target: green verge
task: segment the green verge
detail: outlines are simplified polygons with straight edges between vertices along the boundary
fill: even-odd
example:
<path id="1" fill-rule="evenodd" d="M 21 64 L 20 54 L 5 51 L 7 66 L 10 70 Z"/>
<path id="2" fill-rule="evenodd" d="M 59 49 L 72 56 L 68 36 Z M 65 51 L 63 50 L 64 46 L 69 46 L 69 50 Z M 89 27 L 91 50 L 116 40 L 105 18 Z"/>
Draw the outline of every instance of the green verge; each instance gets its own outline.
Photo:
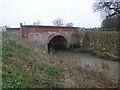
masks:
<path id="1" fill-rule="evenodd" d="M 26 40 L 24 40 L 19 36 L 19 32 L 3 32 L 3 45 L 2 49 L 3 53 L 2 55 L 3 69 L 2 78 L 3 76 L 3 88 L 8 88 L 31 87 L 54 87 L 54 82 L 61 82 L 60 77 L 58 72 L 58 68 L 52 66 L 52 65 L 50 66 L 49 62 L 51 58 L 50 58 L 46 56 L 50 56 L 47 53 L 36 46 L 33 45 Z M 46 63 L 47 61 L 48 65 Z"/>

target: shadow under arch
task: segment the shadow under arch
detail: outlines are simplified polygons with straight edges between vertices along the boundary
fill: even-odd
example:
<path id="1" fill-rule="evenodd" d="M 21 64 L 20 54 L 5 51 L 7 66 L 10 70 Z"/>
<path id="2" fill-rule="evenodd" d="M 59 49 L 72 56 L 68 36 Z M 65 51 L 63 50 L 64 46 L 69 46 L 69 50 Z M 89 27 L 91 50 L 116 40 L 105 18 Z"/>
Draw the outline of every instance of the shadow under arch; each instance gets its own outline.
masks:
<path id="1" fill-rule="evenodd" d="M 52 52 L 65 49 L 67 48 L 67 41 L 63 36 L 59 35 L 58 35 L 54 37 L 49 41 L 48 46 L 48 51 L 49 53 Z"/>

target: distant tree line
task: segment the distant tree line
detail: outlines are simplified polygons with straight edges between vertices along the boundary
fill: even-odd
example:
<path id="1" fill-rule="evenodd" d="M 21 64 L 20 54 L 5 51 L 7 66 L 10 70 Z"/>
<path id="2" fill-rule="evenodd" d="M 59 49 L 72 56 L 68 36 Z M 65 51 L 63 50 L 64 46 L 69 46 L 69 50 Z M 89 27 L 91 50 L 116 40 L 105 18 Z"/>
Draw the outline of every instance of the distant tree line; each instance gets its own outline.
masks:
<path id="1" fill-rule="evenodd" d="M 64 26 L 69 27 L 73 27 L 73 23 L 71 22 L 70 22 L 66 24 L 64 24 L 62 18 L 58 17 L 60 18 L 58 18 L 53 21 L 53 25 L 56 26 Z"/>
<path id="2" fill-rule="evenodd" d="M 60 18 L 58 18 L 54 20 L 52 21 L 54 22 L 52 22 L 54 26 L 60 26 L 73 27 L 73 23 L 71 22 L 69 22 L 66 24 L 63 23 L 63 19 L 59 17 Z M 33 21 L 33 25 L 40 25 L 40 21 L 38 20 L 34 22 Z"/>

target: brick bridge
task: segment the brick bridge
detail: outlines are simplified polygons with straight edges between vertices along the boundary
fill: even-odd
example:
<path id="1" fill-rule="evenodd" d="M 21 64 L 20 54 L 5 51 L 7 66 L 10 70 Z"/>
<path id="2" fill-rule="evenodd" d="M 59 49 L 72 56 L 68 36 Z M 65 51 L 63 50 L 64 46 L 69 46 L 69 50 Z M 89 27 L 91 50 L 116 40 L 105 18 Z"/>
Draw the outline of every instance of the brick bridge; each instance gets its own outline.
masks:
<path id="1" fill-rule="evenodd" d="M 24 39 L 28 39 L 29 41 L 34 43 L 41 47 L 46 49 L 46 50 L 50 51 L 50 48 L 57 49 L 62 49 L 70 46 L 71 45 L 77 44 L 77 39 L 75 35 L 75 32 L 78 31 L 76 30 L 80 28 L 76 27 L 65 27 L 49 26 L 31 25 L 24 25 L 20 24 L 20 30 L 21 34 Z"/>

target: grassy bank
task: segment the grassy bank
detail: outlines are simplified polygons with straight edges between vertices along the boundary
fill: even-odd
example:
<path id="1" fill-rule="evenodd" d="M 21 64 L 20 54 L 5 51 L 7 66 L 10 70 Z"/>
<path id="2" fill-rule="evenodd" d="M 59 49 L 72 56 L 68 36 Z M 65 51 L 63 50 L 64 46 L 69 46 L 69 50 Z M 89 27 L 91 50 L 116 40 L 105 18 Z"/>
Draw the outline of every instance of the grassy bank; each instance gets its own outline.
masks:
<path id="1" fill-rule="evenodd" d="M 118 39 L 118 32 L 116 31 L 117 32 L 111 31 L 87 31 L 83 32 L 80 32 L 79 35 L 82 35 L 84 32 L 84 37 L 81 36 L 80 38 L 80 42 L 81 48 L 80 50 L 84 52 L 89 52 L 100 57 L 107 58 L 113 60 L 118 60 L 118 48 L 119 50 L 118 45 L 119 45 L 118 42 L 119 44 Z"/>
<path id="2" fill-rule="evenodd" d="M 83 88 L 94 88 L 92 87 L 98 88 L 103 87 L 117 87 L 118 85 L 118 81 L 117 76 L 109 75 L 111 74 L 108 75 L 106 71 L 103 68 L 103 72 L 95 69 L 91 67 L 88 65 L 86 65 L 83 67 L 80 65 L 74 62 L 68 61 L 64 61 L 52 55 L 50 55 L 46 52 L 40 48 L 21 38 L 18 32 L 3 32 L 3 36 L 2 41 L 3 39 L 2 52 L 2 63 L 3 61 L 2 70 L 2 78 L 3 88 L 78 88 L 76 87 Z"/>

